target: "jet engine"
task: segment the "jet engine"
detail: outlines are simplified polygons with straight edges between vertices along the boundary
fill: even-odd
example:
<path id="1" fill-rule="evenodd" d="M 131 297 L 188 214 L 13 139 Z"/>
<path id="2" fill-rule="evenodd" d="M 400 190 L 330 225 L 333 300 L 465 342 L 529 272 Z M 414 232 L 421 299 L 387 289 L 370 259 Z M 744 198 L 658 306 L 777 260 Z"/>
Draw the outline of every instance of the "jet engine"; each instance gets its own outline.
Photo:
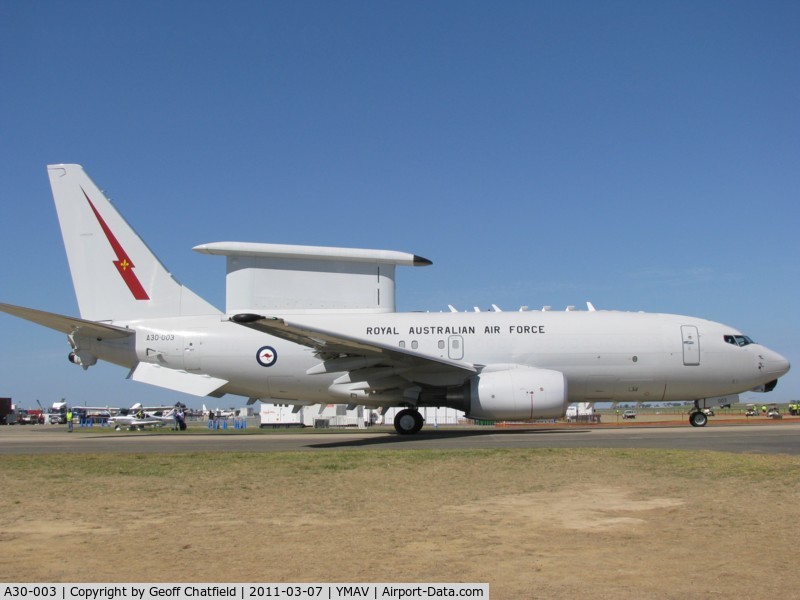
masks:
<path id="1" fill-rule="evenodd" d="M 423 392 L 420 405 L 435 405 L 452 407 L 464 411 L 469 418 L 492 420 L 527 420 L 535 418 L 556 418 L 564 416 L 568 402 L 566 377 L 562 372 L 512 364 L 510 365 L 489 365 L 462 386 L 448 389 L 445 398 Z"/>
<path id="2" fill-rule="evenodd" d="M 77 349 L 69 353 L 68 359 L 71 363 L 82 366 L 84 370 L 97 363 L 97 357 L 91 353 L 84 350 Z"/>

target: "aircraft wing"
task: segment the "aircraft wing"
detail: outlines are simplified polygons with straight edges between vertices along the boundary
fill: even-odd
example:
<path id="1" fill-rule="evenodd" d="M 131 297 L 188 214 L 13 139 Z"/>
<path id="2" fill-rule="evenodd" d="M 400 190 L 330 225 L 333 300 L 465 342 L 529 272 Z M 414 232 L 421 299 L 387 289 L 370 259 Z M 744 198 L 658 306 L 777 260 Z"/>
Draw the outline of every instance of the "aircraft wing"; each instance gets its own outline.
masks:
<path id="1" fill-rule="evenodd" d="M 365 357 L 366 363 L 362 367 L 379 365 L 395 367 L 403 370 L 403 377 L 411 381 L 423 381 L 434 376 L 443 377 L 449 381 L 451 385 L 462 382 L 479 371 L 478 366 L 468 363 L 430 355 L 369 340 L 359 338 L 321 329 L 275 317 L 245 313 L 235 315 L 230 319 L 237 323 L 276 337 L 281 338 L 314 349 L 323 360 L 331 360 L 342 355 L 349 357 Z M 352 371 L 360 367 L 338 368 L 325 369 L 324 364 L 318 369 L 311 370 L 309 374 L 330 371 Z"/>
<path id="2" fill-rule="evenodd" d="M 111 325 L 47 312 L 8 304 L 0 303 L 0 311 L 22 318 L 69 335 L 76 334 L 105 339 L 123 338 L 134 334 L 133 330 Z"/>

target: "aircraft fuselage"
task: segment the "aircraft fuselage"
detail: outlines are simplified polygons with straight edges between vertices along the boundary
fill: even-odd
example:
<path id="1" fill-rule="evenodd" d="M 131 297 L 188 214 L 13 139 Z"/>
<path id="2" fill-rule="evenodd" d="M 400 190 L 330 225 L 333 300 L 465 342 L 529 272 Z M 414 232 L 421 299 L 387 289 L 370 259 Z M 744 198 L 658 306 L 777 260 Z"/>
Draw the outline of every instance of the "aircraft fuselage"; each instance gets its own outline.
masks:
<path id="1" fill-rule="evenodd" d="M 293 320 L 321 329 L 332 329 L 349 336 L 443 358 L 481 366 L 513 364 L 560 371 L 567 377 L 568 402 L 595 401 L 682 401 L 736 394 L 768 383 L 784 373 L 789 365 L 782 356 L 754 342 L 741 346 L 729 340 L 742 334 L 729 326 L 701 319 L 676 315 L 605 311 L 539 312 L 521 312 L 346 314 L 315 314 L 293 315 Z M 113 343 L 89 340 L 97 357 L 131 368 L 140 361 L 235 382 L 226 385 L 221 391 L 266 400 L 316 403 L 342 402 L 342 396 L 331 393 L 331 386 L 342 372 L 303 375 L 321 361 L 310 348 L 243 328 L 219 315 L 204 317 L 186 317 L 114 323 L 136 329 L 135 337 Z M 432 380 L 421 383 L 446 387 L 449 382 Z M 379 394 L 374 404 L 386 404 Z"/>

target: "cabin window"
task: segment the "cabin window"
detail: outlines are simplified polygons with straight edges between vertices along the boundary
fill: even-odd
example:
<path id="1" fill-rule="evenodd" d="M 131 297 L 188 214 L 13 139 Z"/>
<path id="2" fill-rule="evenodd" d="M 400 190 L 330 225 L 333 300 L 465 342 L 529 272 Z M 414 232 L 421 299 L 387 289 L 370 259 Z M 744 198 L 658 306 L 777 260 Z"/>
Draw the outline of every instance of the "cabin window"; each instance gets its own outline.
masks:
<path id="1" fill-rule="evenodd" d="M 445 344 L 444 340 L 439 340 L 438 344 L 438 348 L 440 349 L 444 349 L 445 348 Z"/>
<path id="2" fill-rule="evenodd" d="M 411 342 L 411 348 L 415 350 L 418 349 L 418 342 L 415 340 Z"/>
<path id="3" fill-rule="evenodd" d="M 400 341 L 399 343 L 399 347 L 401 348 L 405 348 L 406 346 L 406 342 L 404 341 Z"/>
<path id="4" fill-rule="evenodd" d="M 747 345 L 755 343 L 754 341 L 747 336 L 741 335 L 724 335 L 724 342 L 741 347 L 747 346 Z"/>

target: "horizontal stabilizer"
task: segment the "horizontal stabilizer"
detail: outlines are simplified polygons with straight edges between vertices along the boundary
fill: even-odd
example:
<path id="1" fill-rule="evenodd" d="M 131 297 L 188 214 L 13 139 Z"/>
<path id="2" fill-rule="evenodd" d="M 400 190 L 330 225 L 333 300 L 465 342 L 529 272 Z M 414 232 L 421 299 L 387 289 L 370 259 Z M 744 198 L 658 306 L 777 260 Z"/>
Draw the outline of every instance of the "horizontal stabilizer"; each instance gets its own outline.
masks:
<path id="1" fill-rule="evenodd" d="M 24 307 L 0 303 L 0 310 L 12 315 L 44 326 L 69 335 L 74 334 L 102 339 L 110 339 L 123 338 L 134 334 L 133 330 L 107 324 L 61 315 Z"/>
<path id="2" fill-rule="evenodd" d="M 140 362 L 128 377 L 133 380 L 197 396 L 207 396 L 229 382 L 225 380 L 206 375 L 194 374 L 164 367 L 155 364 Z"/>

